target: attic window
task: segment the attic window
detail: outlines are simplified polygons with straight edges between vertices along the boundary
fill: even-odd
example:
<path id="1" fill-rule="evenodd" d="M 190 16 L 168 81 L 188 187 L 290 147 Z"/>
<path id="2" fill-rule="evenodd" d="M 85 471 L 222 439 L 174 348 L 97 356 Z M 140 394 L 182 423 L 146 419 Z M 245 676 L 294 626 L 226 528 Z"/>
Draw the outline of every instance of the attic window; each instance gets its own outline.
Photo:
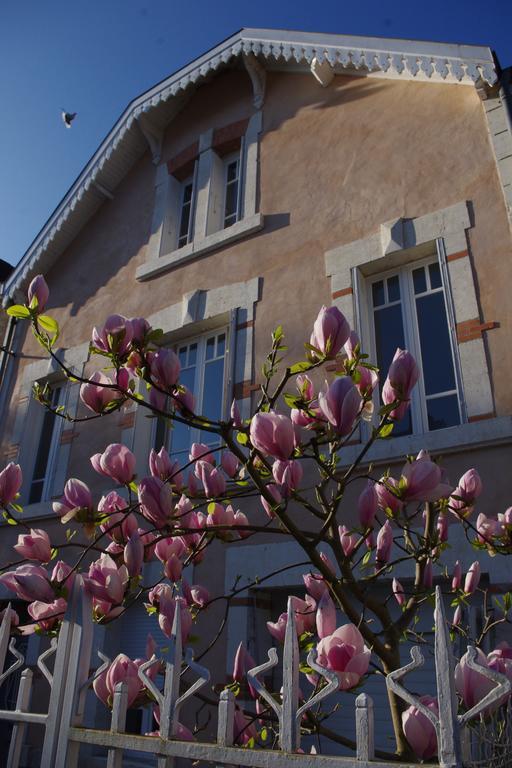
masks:
<path id="1" fill-rule="evenodd" d="M 258 144 L 261 127 L 261 113 L 257 112 L 251 118 L 202 134 L 198 140 L 183 150 L 164 165 L 157 167 L 157 181 L 151 240 L 148 249 L 148 261 L 137 270 L 137 278 L 144 279 L 186 260 L 219 248 L 261 229 L 263 225 L 263 216 L 257 211 L 258 193 Z"/>

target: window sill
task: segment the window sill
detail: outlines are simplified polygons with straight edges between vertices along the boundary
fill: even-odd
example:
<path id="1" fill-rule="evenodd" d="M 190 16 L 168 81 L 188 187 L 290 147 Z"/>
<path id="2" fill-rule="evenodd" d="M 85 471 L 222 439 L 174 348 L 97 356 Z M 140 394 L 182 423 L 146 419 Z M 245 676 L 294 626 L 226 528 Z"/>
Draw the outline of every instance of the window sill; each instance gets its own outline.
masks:
<path id="1" fill-rule="evenodd" d="M 253 216 L 245 218 L 234 224 L 230 227 L 213 233 L 200 240 L 197 239 L 184 247 L 162 256 L 152 261 L 147 262 L 139 267 L 136 273 L 137 280 L 145 280 L 158 274 L 190 260 L 256 232 L 262 229 L 264 225 L 264 216 L 259 212 Z"/>
<path id="2" fill-rule="evenodd" d="M 422 448 L 436 454 L 441 451 L 445 454 L 461 452 L 472 450 L 485 446 L 512 442 L 512 417 L 504 416 L 460 425 L 423 434 L 418 434 L 386 439 L 376 443 L 365 455 L 364 462 L 378 464 L 402 459 L 407 455 L 416 455 Z M 362 444 L 347 446 L 341 453 L 342 464 L 348 466 L 354 461 L 362 448 Z"/>

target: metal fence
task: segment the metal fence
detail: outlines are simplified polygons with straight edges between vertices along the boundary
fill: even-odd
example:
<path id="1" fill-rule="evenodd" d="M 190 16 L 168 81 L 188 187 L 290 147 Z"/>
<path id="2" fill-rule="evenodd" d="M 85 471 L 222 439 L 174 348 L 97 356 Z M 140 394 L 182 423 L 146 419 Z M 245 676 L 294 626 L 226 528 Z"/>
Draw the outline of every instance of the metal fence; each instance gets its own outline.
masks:
<path id="1" fill-rule="evenodd" d="M 140 665 L 139 676 L 160 706 L 160 736 L 142 736 L 125 733 L 127 709 L 127 684 L 119 683 L 115 690 L 109 731 L 84 727 L 85 699 L 93 681 L 111 661 L 101 654 L 103 664 L 90 676 L 93 629 L 90 600 L 81 587 L 81 580 L 78 576 L 59 635 L 36 662 L 50 688 L 49 707 L 44 713 L 30 711 L 33 673 L 16 647 L 16 637 L 9 639 L 10 615 L 7 609 L 0 630 L 0 670 L 4 669 L 8 648 L 16 660 L 0 676 L 0 687 L 22 668 L 15 710 L 0 710 L 0 719 L 14 724 L 6 768 L 20 768 L 21 752 L 27 726 L 32 723 L 45 729 L 40 768 L 78 768 L 81 745 L 95 745 L 107 751 L 107 768 L 121 768 L 127 752 L 134 750 L 152 755 L 158 768 L 172 768 L 177 757 L 221 766 L 251 766 L 255 768 L 407 768 L 412 764 L 376 761 L 374 747 L 373 704 L 369 696 L 360 693 L 355 702 L 357 751 L 355 757 L 338 757 L 299 753 L 301 720 L 305 713 L 333 694 L 339 688 L 336 674 L 317 665 L 315 650 L 309 653 L 307 664 L 325 681 L 325 685 L 303 704 L 299 700 L 299 652 L 293 607 L 290 600 L 283 656 L 283 690 L 279 701 L 267 690 L 262 680 L 263 675 L 279 663 L 276 648 L 269 649 L 267 661 L 248 672 L 247 680 L 274 713 L 278 736 L 278 749 L 250 749 L 235 746 L 235 699 L 232 690 L 223 690 L 218 703 L 217 736 L 215 743 L 177 741 L 180 712 L 184 703 L 210 681 L 210 671 L 194 661 L 191 649 L 182 650 L 180 612 L 176 611 L 169 645 L 165 657 L 160 660 L 164 677 L 162 692 L 147 673 L 155 657 Z M 468 712 L 459 715 L 454 683 L 454 663 L 441 593 L 437 587 L 435 615 L 435 658 L 439 713 L 438 717 L 405 688 L 403 681 L 409 672 L 424 663 L 419 646 L 411 650 L 412 662 L 387 676 L 387 686 L 404 700 L 418 708 L 435 727 L 438 741 L 438 765 L 442 768 L 505 768 L 512 765 L 512 720 L 510 704 L 495 708 L 510 695 L 511 684 L 505 676 L 475 664 L 476 651 L 470 649 L 468 665 L 495 682 L 496 686 L 486 697 Z M 185 689 L 183 669 L 196 678 Z M 51 655 L 55 657 L 52 673 L 46 663 Z"/>

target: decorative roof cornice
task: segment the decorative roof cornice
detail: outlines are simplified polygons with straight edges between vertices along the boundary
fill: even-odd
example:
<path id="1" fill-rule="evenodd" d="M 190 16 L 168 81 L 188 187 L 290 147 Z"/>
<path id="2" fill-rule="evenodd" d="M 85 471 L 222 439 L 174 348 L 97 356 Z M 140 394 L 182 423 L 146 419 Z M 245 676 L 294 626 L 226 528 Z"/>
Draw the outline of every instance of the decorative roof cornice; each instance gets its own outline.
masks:
<path id="1" fill-rule="evenodd" d="M 114 189 L 137 159 L 147 150 L 148 118 L 153 122 L 151 130 L 155 146 L 151 146 L 154 157 L 158 157 L 158 135 L 179 108 L 187 90 L 238 57 L 251 55 L 265 64 L 268 69 L 317 70 L 325 61 L 335 74 L 351 74 L 431 82 L 455 83 L 474 86 L 493 85 L 498 78 L 491 50 L 486 47 L 391 39 L 257 29 L 243 29 L 176 72 L 131 102 L 62 200 L 4 285 L 4 304 L 38 272 L 46 272 L 105 199 L 111 197 Z"/>

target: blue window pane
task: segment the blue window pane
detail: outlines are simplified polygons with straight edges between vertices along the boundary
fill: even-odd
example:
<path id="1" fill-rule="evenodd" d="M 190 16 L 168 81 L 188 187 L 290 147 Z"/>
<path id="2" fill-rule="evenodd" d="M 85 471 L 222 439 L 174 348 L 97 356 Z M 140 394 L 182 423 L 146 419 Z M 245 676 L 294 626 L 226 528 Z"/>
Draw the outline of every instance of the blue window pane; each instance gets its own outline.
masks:
<path id="1" fill-rule="evenodd" d="M 375 332 L 377 355 L 377 363 L 380 369 L 380 380 L 382 388 L 397 347 L 404 348 L 405 344 L 401 304 L 381 309 L 374 313 Z M 395 425 L 393 435 L 402 435 L 411 433 L 411 419 L 409 411 L 404 419 Z"/>
<path id="2" fill-rule="evenodd" d="M 207 340 L 206 349 L 206 360 L 210 360 L 214 357 L 215 347 L 215 337 L 213 336 Z"/>
<path id="3" fill-rule="evenodd" d="M 205 366 L 204 381 L 204 388 L 202 408 L 202 414 L 213 420 L 218 420 L 222 417 L 223 403 L 224 363 L 224 358 L 220 358 L 209 363 Z M 205 432 L 201 432 L 201 442 L 205 442 L 209 444 L 213 442 L 217 442 L 218 438 L 211 433 Z"/>
<path id="4" fill-rule="evenodd" d="M 460 418 L 458 400 L 458 396 L 454 394 L 443 397 L 427 400 L 427 408 L 429 427 L 430 430 L 434 430 L 448 427 L 460 424 Z"/>
<path id="5" fill-rule="evenodd" d="M 178 353 L 179 361 L 180 359 L 180 364 L 182 367 L 186 366 L 187 356 L 187 347 L 185 346 L 180 348 Z"/>
<path id="6" fill-rule="evenodd" d="M 400 291 L 399 278 L 397 274 L 387 279 L 388 299 L 389 302 L 392 302 L 400 300 Z"/>
<path id="7" fill-rule="evenodd" d="M 223 357 L 225 353 L 225 343 L 226 339 L 225 334 L 222 334 L 218 337 L 217 342 L 217 357 Z"/>
<path id="8" fill-rule="evenodd" d="M 414 290 L 415 294 L 423 293 L 427 290 L 426 277 L 424 267 L 419 268 L 414 270 L 413 273 Z"/>
<path id="9" fill-rule="evenodd" d="M 196 365 L 197 355 L 197 343 L 192 343 L 189 348 L 188 359 L 188 365 L 190 366 L 194 366 Z"/>
<path id="10" fill-rule="evenodd" d="M 429 270 L 431 286 L 431 289 L 440 288 L 442 285 L 441 275 L 439 265 L 437 262 L 429 265 Z"/>
<path id="11" fill-rule="evenodd" d="M 372 284 L 373 307 L 377 307 L 382 305 L 385 303 L 384 284 L 382 280 Z"/>
<path id="12" fill-rule="evenodd" d="M 451 347 L 445 308 L 443 291 L 416 298 L 416 306 L 421 349 L 423 375 L 426 395 L 429 395 L 455 389 L 456 385 Z"/>

